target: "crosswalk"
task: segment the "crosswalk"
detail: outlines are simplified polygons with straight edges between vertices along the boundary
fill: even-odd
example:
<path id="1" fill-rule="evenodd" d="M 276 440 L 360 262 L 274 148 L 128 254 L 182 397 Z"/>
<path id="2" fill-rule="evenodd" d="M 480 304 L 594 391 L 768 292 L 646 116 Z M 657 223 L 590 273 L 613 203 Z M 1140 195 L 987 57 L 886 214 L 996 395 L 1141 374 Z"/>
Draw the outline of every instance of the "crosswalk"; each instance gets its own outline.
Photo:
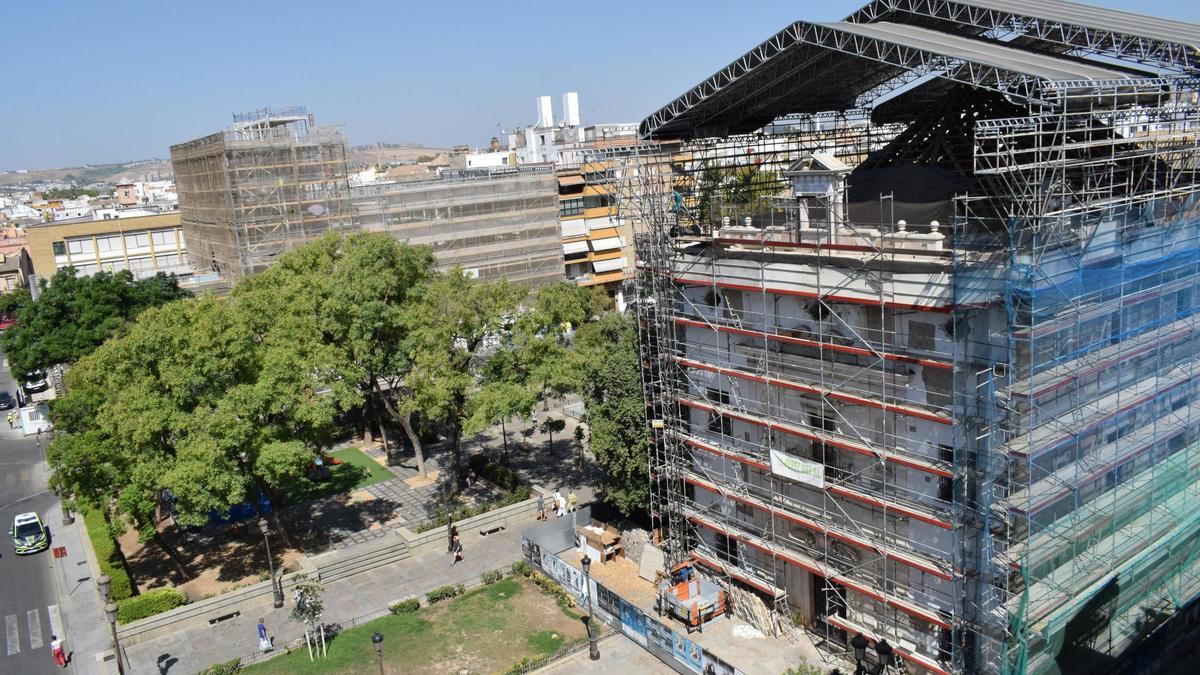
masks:
<path id="1" fill-rule="evenodd" d="M 28 483 L 33 475 L 31 469 L 22 469 L 24 470 L 13 471 L 9 471 L 5 473 L 4 481 L 6 485 L 12 486 L 18 483 Z"/>
<path id="2" fill-rule="evenodd" d="M 5 655 L 12 656 L 18 654 L 24 649 L 35 650 L 43 648 L 49 641 L 48 636 L 53 634 L 63 638 L 61 614 L 58 605 L 49 605 L 44 609 L 45 619 L 43 623 L 42 609 L 30 609 L 24 612 L 23 617 L 21 613 L 7 614 L 4 618 Z"/>

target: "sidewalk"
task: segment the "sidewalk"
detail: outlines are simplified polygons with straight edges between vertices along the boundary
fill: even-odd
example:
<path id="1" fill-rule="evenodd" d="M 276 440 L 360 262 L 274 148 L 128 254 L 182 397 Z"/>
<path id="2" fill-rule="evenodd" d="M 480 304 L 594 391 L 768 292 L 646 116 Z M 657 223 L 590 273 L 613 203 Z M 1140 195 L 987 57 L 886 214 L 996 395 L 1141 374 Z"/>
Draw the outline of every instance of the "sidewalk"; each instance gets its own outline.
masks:
<path id="1" fill-rule="evenodd" d="M 47 525 L 53 535 L 53 546 L 67 548 L 67 557 L 55 561 L 54 570 L 55 585 L 60 607 L 62 637 L 67 651 L 72 654 L 71 671 L 77 675 L 107 675 L 99 660 L 106 657 L 110 660 L 112 673 L 116 672 L 111 646 L 110 628 L 103 610 L 104 604 L 95 581 L 101 574 L 88 543 L 83 518 L 76 515 L 73 525 L 63 525 L 62 509 L 57 505 L 46 514 Z"/>
<path id="2" fill-rule="evenodd" d="M 614 675 L 627 675 L 632 672 L 641 675 L 674 675 L 675 671 L 620 632 L 599 641 L 598 647 L 602 658 L 597 661 L 590 661 L 590 651 L 585 649 L 537 671 L 540 675 L 588 673 Z"/>
<path id="3" fill-rule="evenodd" d="M 420 555 L 327 584 L 323 598 L 326 604 L 324 623 L 340 623 L 384 609 L 389 603 L 424 593 L 440 586 L 465 582 L 487 571 L 507 567 L 521 558 L 521 534 L 519 529 L 510 529 L 484 538 L 473 532 L 462 532 L 464 562 L 451 567 L 449 554 L 441 552 Z M 240 615 L 213 626 L 201 626 L 129 646 L 125 649 L 133 675 L 191 674 L 211 665 L 254 653 L 257 648 L 256 623 L 262 617 L 277 646 L 304 635 L 303 625 L 291 620 L 292 600 L 288 597 L 283 608 L 274 609 L 268 596 L 260 601 L 241 608 Z"/>

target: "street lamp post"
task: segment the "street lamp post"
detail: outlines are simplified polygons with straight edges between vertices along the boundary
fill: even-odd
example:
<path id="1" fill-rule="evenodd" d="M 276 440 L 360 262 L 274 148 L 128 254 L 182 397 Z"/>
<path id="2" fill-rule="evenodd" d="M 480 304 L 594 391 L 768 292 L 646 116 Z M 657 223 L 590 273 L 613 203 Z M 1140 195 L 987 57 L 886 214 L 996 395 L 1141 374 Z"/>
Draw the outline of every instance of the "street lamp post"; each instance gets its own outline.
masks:
<path id="1" fill-rule="evenodd" d="M 105 602 L 104 610 L 110 626 L 111 633 L 117 664 L 118 675 L 124 675 L 125 672 L 116 628 L 116 624 L 118 616 L 118 607 L 111 599 L 111 578 L 107 575 L 101 575 L 97 580 L 97 587 Z"/>
<path id="2" fill-rule="evenodd" d="M 863 675 L 866 657 L 866 651 L 869 644 L 868 640 L 861 633 L 857 633 L 850 639 L 850 644 L 853 650 L 855 662 L 855 675 Z"/>
<path id="3" fill-rule="evenodd" d="M 442 482 L 442 488 L 444 508 L 446 512 L 448 521 L 447 524 L 447 552 L 452 553 L 454 548 L 453 541 L 453 517 L 449 505 L 449 481 L 452 479 L 445 477 Z"/>
<path id="4" fill-rule="evenodd" d="M 277 581 L 275 574 L 269 543 L 269 526 L 268 521 L 264 518 L 260 518 L 258 524 L 264 538 L 273 594 L 273 607 L 278 608 L 283 607 L 284 603 L 281 581 Z"/>
<path id="5" fill-rule="evenodd" d="M 106 604 L 104 610 L 110 626 L 112 639 L 116 658 L 118 675 L 124 675 L 125 671 L 116 626 L 118 614 L 118 606 L 111 601 Z"/>
<path id="6" fill-rule="evenodd" d="M 372 636 L 371 641 L 372 639 L 378 659 L 379 671 L 380 675 L 384 675 L 384 666 L 382 652 L 383 635 L 377 631 Z"/>
<path id="7" fill-rule="evenodd" d="M 890 665 L 892 659 L 893 649 L 885 639 L 880 639 L 875 646 L 878 658 L 878 662 L 875 673 L 880 674 L 885 673 Z"/>
<path id="8" fill-rule="evenodd" d="M 589 556 L 585 553 L 581 563 L 585 577 L 585 591 L 587 595 L 588 607 L 588 615 L 587 632 L 589 643 L 589 658 L 594 661 L 600 659 L 600 655 L 597 642 L 597 638 L 594 632 L 593 627 L 594 616 L 590 590 L 590 565 L 592 561 Z"/>

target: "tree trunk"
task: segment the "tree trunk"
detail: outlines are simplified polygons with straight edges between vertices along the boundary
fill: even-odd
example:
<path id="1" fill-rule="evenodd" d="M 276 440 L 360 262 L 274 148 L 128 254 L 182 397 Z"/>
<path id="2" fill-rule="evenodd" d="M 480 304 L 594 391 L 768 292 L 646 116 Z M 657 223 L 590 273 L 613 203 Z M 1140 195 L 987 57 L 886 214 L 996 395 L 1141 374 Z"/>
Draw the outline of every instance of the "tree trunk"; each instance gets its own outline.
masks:
<path id="1" fill-rule="evenodd" d="M 378 415 L 377 418 L 380 430 L 381 438 L 385 454 L 386 461 L 388 466 L 392 466 L 392 455 L 391 444 L 388 436 L 387 427 L 387 420 L 385 415 Z"/>
<path id="2" fill-rule="evenodd" d="M 152 536 L 153 541 L 164 551 L 172 562 L 183 581 L 188 581 L 194 577 L 188 570 L 185 563 L 174 548 L 156 531 Z"/>
<path id="3" fill-rule="evenodd" d="M 269 499 L 272 506 L 271 511 L 271 518 L 275 526 L 275 530 L 284 549 L 288 549 L 292 548 L 291 542 L 283 523 L 281 512 L 283 506 L 278 497 L 277 492 L 256 476 L 254 479 L 257 485 L 262 489 Z M 282 557 L 282 551 L 279 552 Z"/>
<path id="4" fill-rule="evenodd" d="M 502 418 L 501 420 L 503 444 L 503 463 L 506 467 L 509 465 L 509 446 L 506 425 L 506 420 Z"/>
<path id="5" fill-rule="evenodd" d="M 421 441 L 412 424 L 412 413 L 408 412 L 398 417 L 412 445 L 417 463 L 418 474 L 423 478 L 427 477 Z"/>
<path id="6" fill-rule="evenodd" d="M 386 428 L 387 424 L 387 415 L 379 413 L 377 397 L 381 394 L 377 378 L 371 376 L 371 388 L 368 401 L 368 407 L 371 411 L 371 415 L 379 425 L 381 439 L 388 467 L 392 465 L 392 455 L 391 446 Z"/>
<path id="7" fill-rule="evenodd" d="M 455 492 L 458 492 L 461 459 L 462 423 L 466 400 L 464 393 L 460 392 L 454 395 L 452 410 L 452 467 L 451 475 L 454 481 L 452 485 Z"/>
<path id="8" fill-rule="evenodd" d="M 461 448 L 462 428 L 461 421 L 456 413 L 452 426 L 452 449 L 451 470 L 450 475 L 452 479 L 452 488 L 456 494 L 459 487 L 459 478 L 461 458 Z"/>

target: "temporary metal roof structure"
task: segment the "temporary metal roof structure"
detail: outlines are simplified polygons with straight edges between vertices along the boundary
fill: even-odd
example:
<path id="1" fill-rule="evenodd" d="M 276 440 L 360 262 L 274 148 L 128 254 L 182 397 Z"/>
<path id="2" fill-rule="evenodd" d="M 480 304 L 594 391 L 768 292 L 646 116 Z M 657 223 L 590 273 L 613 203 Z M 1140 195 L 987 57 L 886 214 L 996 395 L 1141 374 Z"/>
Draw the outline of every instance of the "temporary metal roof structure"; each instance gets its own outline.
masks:
<path id="1" fill-rule="evenodd" d="M 1133 13 L 1057 0 L 875 0 L 850 16 L 847 21 L 861 23 L 885 21 L 923 26 L 965 35 L 1017 38 L 1021 44 L 1031 44 L 1045 51 L 1103 55 L 1185 73 L 1200 68 L 1200 26 Z"/>
<path id="2" fill-rule="evenodd" d="M 1055 106 L 1081 90 L 1099 86 L 1125 93 L 1157 89 L 1166 84 L 1155 76 L 1188 73 L 1200 67 L 1200 27 L 1051 0 L 1044 3 L 1010 0 L 965 3 L 930 0 L 878 0 L 840 23 L 795 22 L 644 120 L 639 130 L 645 139 L 690 138 L 754 131 L 785 115 L 866 107 L 887 93 L 908 88 L 942 90 L 957 83 L 988 90 L 1034 105 Z M 1062 10 L 1052 31 L 1040 16 Z"/>

